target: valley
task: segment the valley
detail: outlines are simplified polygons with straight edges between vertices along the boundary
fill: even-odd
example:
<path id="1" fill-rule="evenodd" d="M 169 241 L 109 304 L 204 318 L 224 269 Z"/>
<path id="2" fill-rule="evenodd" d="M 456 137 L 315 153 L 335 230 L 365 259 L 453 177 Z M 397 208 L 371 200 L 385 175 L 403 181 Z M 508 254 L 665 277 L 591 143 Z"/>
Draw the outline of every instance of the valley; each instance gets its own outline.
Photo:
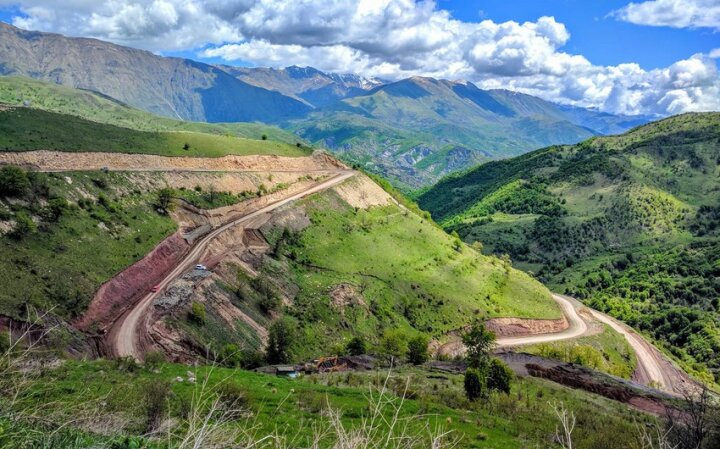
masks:
<path id="1" fill-rule="evenodd" d="M 717 449 L 720 445 L 720 135 L 718 48 L 708 45 L 710 12 L 698 23 L 697 0 L 655 0 L 608 7 L 600 2 L 524 5 L 481 4 L 424 1 L 324 2 L 111 1 L 66 3 L 20 0 L 0 7 L 0 449 Z"/>

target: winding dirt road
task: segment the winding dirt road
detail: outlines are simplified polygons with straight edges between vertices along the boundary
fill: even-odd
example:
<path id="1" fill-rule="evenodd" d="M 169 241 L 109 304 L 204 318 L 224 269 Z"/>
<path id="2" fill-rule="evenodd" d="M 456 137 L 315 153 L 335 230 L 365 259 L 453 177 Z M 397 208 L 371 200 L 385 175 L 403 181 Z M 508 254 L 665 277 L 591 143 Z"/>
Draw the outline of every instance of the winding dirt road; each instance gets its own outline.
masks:
<path id="1" fill-rule="evenodd" d="M 339 184 L 356 174 L 353 170 L 340 171 L 334 177 L 303 191 L 273 203 L 221 226 L 211 232 L 196 242 L 193 248 L 176 268 L 158 283 L 159 287 L 159 292 L 151 292 L 144 297 L 129 311 L 114 323 L 108 335 L 110 350 L 116 356 L 130 356 L 140 360 L 143 356 L 142 349 L 139 344 L 140 336 L 145 328 L 148 309 L 156 297 L 161 294 L 163 289 L 174 280 L 195 265 L 211 241 L 227 229 L 244 224 L 256 217 L 271 211 L 289 203 Z"/>

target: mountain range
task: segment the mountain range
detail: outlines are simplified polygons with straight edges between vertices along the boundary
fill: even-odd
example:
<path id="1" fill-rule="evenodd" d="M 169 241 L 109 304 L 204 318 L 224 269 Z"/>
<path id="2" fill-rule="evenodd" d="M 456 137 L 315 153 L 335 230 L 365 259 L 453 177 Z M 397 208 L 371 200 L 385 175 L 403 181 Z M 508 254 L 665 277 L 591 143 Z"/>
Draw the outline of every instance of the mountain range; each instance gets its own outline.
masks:
<path id="1" fill-rule="evenodd" d="M 289 67 L 282 69 L 215 66 L 186 59 L 163 57 L 144 51 L 87 38 L 70 38 L 55 34 L 27 31 L 0 22 L 0 75 L 21 76 L 97 92 L 139 109 L 180 120 L 207 122 L 261 122 L 279 125 L 313 144 L 325 147 L 347 161 L 387 177 L 397 185 L 412 189 L 427 185 L 452 172 L 466 169 L 480 162 L 516 155 L 551 144 L 577 142 L 594 135 L 624 131 L 647 121 L 649 117 L 625 117 L 579 108 L 558 105 L 529 95 L 501 90 L 483 90 L 471 83 L 414 77 L 393 82 L 350 74 L 325 73 L 311 67 Z"/>

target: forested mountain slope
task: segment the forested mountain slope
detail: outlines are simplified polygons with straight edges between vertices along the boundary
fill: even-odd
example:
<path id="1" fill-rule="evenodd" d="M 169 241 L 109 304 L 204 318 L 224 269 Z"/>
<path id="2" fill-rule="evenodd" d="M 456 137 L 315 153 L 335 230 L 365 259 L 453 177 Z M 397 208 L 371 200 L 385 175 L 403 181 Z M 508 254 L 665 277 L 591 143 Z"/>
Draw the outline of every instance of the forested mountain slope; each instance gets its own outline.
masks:
<path id="1" fill-rule="evenodd" d="M 720 160 L 720 113 L 692 113 L 673 117 L 643 126 L 619 136 L 593 138 L 577 145 L 548 147 L 510 160 L 487 163 L 460 175 L 446 178 L 419 196 L 419 204 L 449 231 L 455 231 L 467 242 L 481 241 L 487 253 L 510 253 L 517 266 L 531 271 L 555 289 L 570 293 L 652 335 L 690 367 L 716 379 L 720 371 L 719 296 L 720 290 L 720 188 L 718 164 Z"/>

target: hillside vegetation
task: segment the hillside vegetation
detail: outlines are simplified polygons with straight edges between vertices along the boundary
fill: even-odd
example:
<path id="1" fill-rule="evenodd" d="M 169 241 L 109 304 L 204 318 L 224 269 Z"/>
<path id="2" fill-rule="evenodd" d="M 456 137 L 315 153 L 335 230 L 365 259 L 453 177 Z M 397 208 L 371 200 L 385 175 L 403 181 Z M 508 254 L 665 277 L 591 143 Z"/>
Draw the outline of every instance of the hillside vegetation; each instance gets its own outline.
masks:
<path id="1" fill-rule="evenodd" d="M 637 128 L 621 136 L 594 138 L 577 145 L 548 147 L 510 160 L 488 163 L 465 173 L 447 178 L 418 196 L 419 202 L 447 231 L 457 231 L 466 242 L 482 241 L 487 253 L 510 254 L 518 267 L 531 271 L 553 288 L 576 296 L 592 306 L 616 316 L 652 336 L 694 373 L 718 381 L 720 374 L 720 337 L 718 299 L 720 295 L 720 185 L 718 181 L 720 156 L 720 113 L 701 113 L 676 116 Z"/>
<path id="2" fill-rule="evenodd" d="M 100 93 L 17 76 L 1 76 L 0 81 L 0 103 L 12 106 L 23 106 L 80 117 L 91 121 L 140 131 L 163 132 L 185 131 L 225 136 L 230 135 L 260 141 L 263 135 L 267 136 L 268 140 L 294 144 L 299 140 L 296 136 L 275 126 L 258 123 L 243 122 L 231 123 L 208 123 L 176 120 L 152 114 L 129 106 L 119 101 Z"/>
<path id="3" fill-rule="evenodd" d="M 248 139 L 234 136 L 182 131 L 172 132 L 141 131 L 109 124 L 99 123 L 75 116 L 26 107 L 2 107 L 0 111 L 0 151 L 58 150 L 63 151 L 88 152 L 92 151 L 155 154 L 169 156 L 195 156 L 218 157 L 230 154 L 241 155 L 263 154 L 289 156 L 304 156 L 310 153 L 307 148 L 276 141 Z"/>

